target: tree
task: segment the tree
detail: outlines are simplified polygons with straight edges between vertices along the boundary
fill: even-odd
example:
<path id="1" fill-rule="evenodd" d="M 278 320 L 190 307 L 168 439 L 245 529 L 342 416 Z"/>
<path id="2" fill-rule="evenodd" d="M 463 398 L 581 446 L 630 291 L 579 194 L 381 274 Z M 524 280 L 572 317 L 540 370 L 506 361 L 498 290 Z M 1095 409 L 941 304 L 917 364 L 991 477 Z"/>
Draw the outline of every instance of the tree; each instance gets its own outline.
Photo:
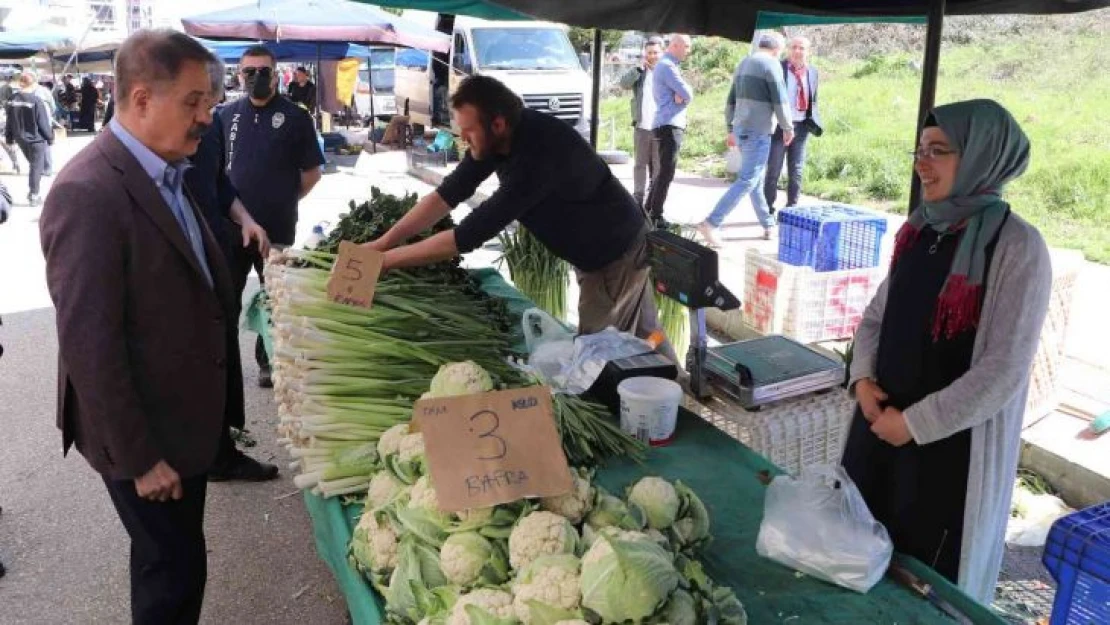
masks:
<path id="1" fill-rule="evenodd" d="M 575 27 L 571 27 L 568 34 L 571 42 L 576 52 L 592 52 L 592 47 L 594 35 L 594 29 Z M 616 49 L 619 45 L 623 35 L 623 31 L 617 30 L 603 30 L 602 35 L 602 39 L 605 50 L 610 52 Z"/>

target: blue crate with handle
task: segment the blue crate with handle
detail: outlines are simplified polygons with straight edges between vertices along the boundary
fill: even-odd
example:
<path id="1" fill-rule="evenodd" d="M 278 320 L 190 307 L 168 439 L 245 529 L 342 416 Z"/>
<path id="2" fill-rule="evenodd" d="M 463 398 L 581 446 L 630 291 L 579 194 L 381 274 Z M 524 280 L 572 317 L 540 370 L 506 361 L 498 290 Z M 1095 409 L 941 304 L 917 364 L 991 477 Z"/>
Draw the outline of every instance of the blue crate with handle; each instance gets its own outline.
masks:
<path id="1" fill-rule="evenodd" d="M 885 218 L 874 213 L 841 204 L 824 204 L 818 205 L 786 208 L 779 213 L 779 261 L 792 265 L 813 267 L 816 272 L 824 272 L 875 267 L 879 265 L 882 240 L 887 228 L 887 222 Z"/>
<path id="2" fill-rule="evenodd" d="M 1110 623 L 1110 501 L 1063 517 L 1054 523 L 1048 535 L 1042 561 L 1057 583 L 1057 590 L 1050 625 L 1100 625 Z"/>

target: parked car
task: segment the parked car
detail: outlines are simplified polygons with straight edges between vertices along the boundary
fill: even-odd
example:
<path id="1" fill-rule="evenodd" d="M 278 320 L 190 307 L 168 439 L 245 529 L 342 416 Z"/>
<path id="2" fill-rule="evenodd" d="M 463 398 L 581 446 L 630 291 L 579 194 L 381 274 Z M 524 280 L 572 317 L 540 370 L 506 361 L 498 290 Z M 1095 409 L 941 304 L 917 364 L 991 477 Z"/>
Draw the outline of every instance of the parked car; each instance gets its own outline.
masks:
<path id="1" fill-rule="evenodd" d="M 372 48 L 369 62 L 360 64 L 355 96 L 355 107 L 361 118 L 366 119 L 371 116 L 371 96 L 373 99 L 373 114 L 378 120 L 387 121 L 398 112 L 394 95 L 395 77 L 395 50 L 391 48 Z M 426 58 L 428 54 L 418 51 L 402 50 L 397 52 L 417 52 Z"/>

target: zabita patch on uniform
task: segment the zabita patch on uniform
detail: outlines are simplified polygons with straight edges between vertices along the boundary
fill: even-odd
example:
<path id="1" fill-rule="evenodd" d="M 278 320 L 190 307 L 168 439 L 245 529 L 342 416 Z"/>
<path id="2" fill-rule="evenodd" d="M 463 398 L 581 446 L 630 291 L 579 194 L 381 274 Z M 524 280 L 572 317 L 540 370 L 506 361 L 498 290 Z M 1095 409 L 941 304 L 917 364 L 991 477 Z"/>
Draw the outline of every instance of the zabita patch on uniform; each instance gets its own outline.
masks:
<path id="1" fill-rule="evenodd" d="M 276 129 L 280 128 L 283 124 L 285 120 L 285 115 L 281 112 L 276 112 L 272 118 L 272 128 Z"/>

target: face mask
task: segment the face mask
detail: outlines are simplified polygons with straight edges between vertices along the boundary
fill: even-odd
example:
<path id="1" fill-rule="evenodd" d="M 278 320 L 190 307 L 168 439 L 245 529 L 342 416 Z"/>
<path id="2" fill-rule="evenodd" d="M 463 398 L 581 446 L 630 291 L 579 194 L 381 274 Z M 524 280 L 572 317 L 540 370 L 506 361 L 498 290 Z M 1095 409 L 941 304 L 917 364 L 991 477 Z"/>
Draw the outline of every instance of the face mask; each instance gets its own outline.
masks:
<path id="1" fill-rule="evenodd" d="M 271 68 L 262 68 L 251 74 L 246 76 L 245 85 L 251 97 L 260 100 L 265 100 L 269 98 L 273 95 L 273 91 L 271 83 L 273 74 Z"/>

